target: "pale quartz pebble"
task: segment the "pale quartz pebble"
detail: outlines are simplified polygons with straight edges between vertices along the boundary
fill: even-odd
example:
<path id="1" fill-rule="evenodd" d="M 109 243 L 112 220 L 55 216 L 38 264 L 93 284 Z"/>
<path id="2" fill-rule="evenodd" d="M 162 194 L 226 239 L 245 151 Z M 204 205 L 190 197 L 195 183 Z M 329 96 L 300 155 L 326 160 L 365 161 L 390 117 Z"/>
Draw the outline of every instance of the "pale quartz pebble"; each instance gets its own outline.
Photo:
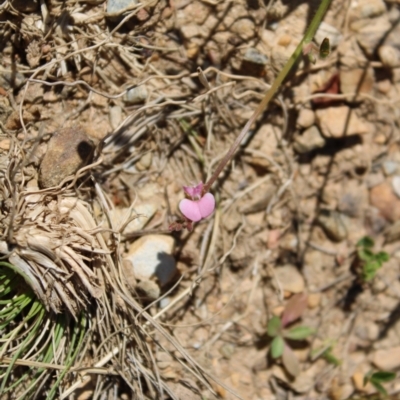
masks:
<path id="1" fill-rule="evenodd" d="M 177 274 L 176 262 L 173 256 L 173 251 L 175 243 L 173 236 L 159 235 L 149 235 L 147 236 L 143 236 L 131 244 L 127 254 L 124 259 L 131 263 L 135 278 L 139 280 L 149 280 L 153 277 L 156 277 L 161 287 L 169 283 Z"/>
<path id="2" fill-rule="evenodd" d="M 146 152 L 140 159 L 136 165 L 137 170 L 139 171 L 143 171 L 149 169 L 152 163 L 153 155 L 153 153 L 149 151 L 150 152 Z"/>
<path id="3" fill-rule="evenodd" d="M 315 35 L 315 39 L 317 43 L 317 44 L 321 44 L 325 38 L 329 39 L 330 47 L 333 49 L 337 47 L 342 38 L 340 31 L 333 26 L 323 21 L 320 24 L 318 29 Z"/>
<path id="4" fill-rule="evenodd" d="M 127 92 L 124 96 L 124 101 L 128 104 L 135 104 L 143 102 L 147 99 L 148 94 L 147 89 L 145 85 L 141 85 L 139 86 L 138 86 L 128 90 Z"/>
<path id="5" fill-rule="evenodd" d="M 116 105 L 110 108 L 110 112 L 109 116 L 110 120 L 110 124 L 113 130 L 115 130 L 120 124 L 122 120 L 122 109 L 121 107 Z"/>

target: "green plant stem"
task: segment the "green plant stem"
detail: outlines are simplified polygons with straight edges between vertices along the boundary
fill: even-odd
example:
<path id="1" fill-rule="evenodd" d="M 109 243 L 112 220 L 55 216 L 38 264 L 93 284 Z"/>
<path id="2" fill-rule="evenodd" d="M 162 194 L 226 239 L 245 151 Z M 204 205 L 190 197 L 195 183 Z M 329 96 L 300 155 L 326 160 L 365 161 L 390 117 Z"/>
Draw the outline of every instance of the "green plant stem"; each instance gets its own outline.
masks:
<path id="1" fill-rule="evenodd" d="M 240 144 L 252 125 L 265 108 L 276 93 L 284 80 L 287 76 L 301 54 L 302 54 L 303 46 L 311 42 L 318 27 L 332 0 L 322 0 L 315 15 L 307 29 L 304 36 L 283 68 L 280 72 L 265 96 L 252 115 L 226 154 L 217 167 L 215 171 L 204 187 L 204 192 L 208 192 L 215 181 L 226 165 L 233 156 Z"/>

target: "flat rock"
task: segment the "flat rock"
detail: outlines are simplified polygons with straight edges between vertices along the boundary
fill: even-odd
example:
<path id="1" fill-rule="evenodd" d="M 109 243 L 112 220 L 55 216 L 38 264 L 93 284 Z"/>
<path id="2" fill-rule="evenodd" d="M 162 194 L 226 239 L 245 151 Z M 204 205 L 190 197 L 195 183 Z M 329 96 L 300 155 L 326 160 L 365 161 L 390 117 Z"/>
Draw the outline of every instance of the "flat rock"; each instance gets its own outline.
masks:
<path id="1" fill-rule="evenodd" d="M 356 37 L 359 44 L 369 57 L 372 55 L 377 47 L 385 36 L 392 28 L 390 21 L 388 19 L 387 15 L 383 15 L 379 17 L 371 19 L 367 19 L 360 21 L 362 23 L 355 26 L 351 25 L 357 32 Z"/>
<path id="2" fill-rule="evenodd" d="M 317 122 L 320 128 L 322 134 L 326 137 L 331 137 L 338 138 L 353 135 L 361 135 L 367 133 L 369 130 L 368 125 L 359 118 L 353 110 L 346 106 L 340 106 L 338 107 L 331 107 L 324 109 L 320 109 L 316 111 Z"/>
<path id="3" fill-rule="evenodd" d="M 340 80 L 340 89 L 343 94 L 363 93 L 367 94 L 371 93 L 375 81 L 374 76 L 374 72 L 372 68 L 368 68 L 366 71 L 364 68 L 356 68 L 352 69 L 341 69 L 339 74 Z"/>
<path id="4" fill-rule="evenodd" d="M 148 93 L 145 85 L 141 85 L 139 86 L 138 86 L 128 90 L 126 94 L 124 95 L 124 99 L 125 103 L 130 104 L 135 104 L 143 102 L 147 99 Z"/>
<path id="5" fill-rule="evenodd" d="M 370 190 L 370 204 L 379 210 L 380 214 L 389 221 L 394 222 L 400 219 L 400 199 L 396 195 L 393 190 L 391 184 L 386 181 L 374 187 Z"/>
<path id="6" fill-rule="evenodd" d="M 93 154 L 94 148 L 94 144 L 84 131 L 78 127 L 60 129 L 53 134 L 49 142 L 47 151 L 41 163 L 40 168 L 39 183 L 42 188 L 46 188 L 59 185 L 66 177 L 75 174 L 81 168 L 89 163 Z"/>
<path id="7" fill-rule="evenodd" d="M 372 363 L 380 370 L 387 371 L 392 371 L 400 367 L 400 346 L 391 348 L 378 350 L 372 354 L 371 359 Z"/>
<path id="8" fill-rule="evenodd" d="M 143 280 L 141 281 L 149 280 L 154 277 L 158 279 L 160 286 L 164 286 L 172 280 L 177 273 L 176 263 L 172 254 L 174 246 L 174 241 L 173 237 L 164 235 L 147 235 L 149 236 L 144 236 L 135 241 L 130 247 L 127 256 L 123 259 L 131 263 L 136 279 Z"/>
<path id="9" fill-rule="evenodd" d="M 301 154 L 307 153 L 319 148 L 322 148 L 325 144 L 325 139 L 321 135 L 317 126 L 314 125 L 304 131 L 302 135 L 296 135 L 294 140 L 294 144 L 293 146 L 296 151 Z"/>
<path id="10" fill-rule="evenodd" d="M 296 267 L 291 265 L 287 265 L 280 267 L 276 268 L 274 272 L 275 272 L 276 278 L 279 282 L 283 289 L 283 290 L 288 291 L 292 293 L 300 293 L 304 291 L 305 285 L 304 279 Z"/>

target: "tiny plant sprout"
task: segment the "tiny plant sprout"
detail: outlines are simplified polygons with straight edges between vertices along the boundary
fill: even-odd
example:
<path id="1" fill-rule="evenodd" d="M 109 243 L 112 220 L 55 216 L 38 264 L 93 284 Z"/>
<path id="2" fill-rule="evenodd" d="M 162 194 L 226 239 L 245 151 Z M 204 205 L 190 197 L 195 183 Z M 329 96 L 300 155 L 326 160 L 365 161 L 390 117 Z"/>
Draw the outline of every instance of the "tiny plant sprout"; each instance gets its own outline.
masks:
<path id="1" fill-rule="evenodd" d="M 215 198 L 211 193 L 207 193 L 203 194 L 203 184 L 201 181 L 199 184 L 193 187 L 183 186 L 184 191 L 191 199 L 186 198 L 180 201 L 179 208 L 182 214 L 189 220 L 193 222 L 197 222 L 211 215 L 215 208 Z"/>
<path id="2" fill-rule="evenodd" d="M 308 297 L 304 292 L 293 296 L 286 305 L 281 318 L 274 316 L 269 320 L 267 327 L 267 333 L 272 339 L 270 349 L 271 358 L 276 359 L 281 357 L 283 365 L 290 374 L 295 378 L 300 372 L 300 365 L 294 353 L 289 345 L 289 341 L 302 341 L 310 336 L 315 332 L 312 328 L 305 326 L 297 326 L 290 328 L 286 327 L 301 317 L 307 306 L 307 301 Z"/>

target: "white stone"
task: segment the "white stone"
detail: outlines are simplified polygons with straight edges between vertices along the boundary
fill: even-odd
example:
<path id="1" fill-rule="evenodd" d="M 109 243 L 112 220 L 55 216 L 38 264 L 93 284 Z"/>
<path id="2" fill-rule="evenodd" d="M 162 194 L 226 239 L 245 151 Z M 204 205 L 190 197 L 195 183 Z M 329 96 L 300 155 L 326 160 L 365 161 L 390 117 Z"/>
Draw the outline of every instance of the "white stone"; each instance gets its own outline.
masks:
<path id="1" fill-rule="evenodd" d="M 342 36 L 340 32 L 333 26 L 323 21 L 322 21 L 315 35 L 315 39 L 318 44 L 321 44 L 325 38 L 329 38 L 329 43 L 331 48 L 336 48 L 342 38 Z"/>
<path id="2" fill-rule="evenodd" d="M 125 260 L 131 263 L 135 277 L 140 280 L 148 280 L 155 276 L 158 280 L 161 286 L 164 286 L 173 279 L 177 272 L 176 263 L 173 256 L 174 240 L 172 236 L 160 235 L 150 235 L 146 236 L 143 236 L 134 242 L 130 247 L 128 253 L 125 258 Z"/>
<path id="3" fill-rule="evenodd" d="M 135 104 L 143 102 L 147 99 L 148 93 L 145 85 L 142 85 L 138 86 L 128 90 L 126 94 L 124 96 L 124 101 L 129 104 Z"/>
<path id="4" fill-rule="evenodd" d="M 136 0 L 108 0 L 107 5 L 107 13 L 110 14 L 117 13 L 121 12 L 127 8 L 133 6 L 139 2 Z"/>

